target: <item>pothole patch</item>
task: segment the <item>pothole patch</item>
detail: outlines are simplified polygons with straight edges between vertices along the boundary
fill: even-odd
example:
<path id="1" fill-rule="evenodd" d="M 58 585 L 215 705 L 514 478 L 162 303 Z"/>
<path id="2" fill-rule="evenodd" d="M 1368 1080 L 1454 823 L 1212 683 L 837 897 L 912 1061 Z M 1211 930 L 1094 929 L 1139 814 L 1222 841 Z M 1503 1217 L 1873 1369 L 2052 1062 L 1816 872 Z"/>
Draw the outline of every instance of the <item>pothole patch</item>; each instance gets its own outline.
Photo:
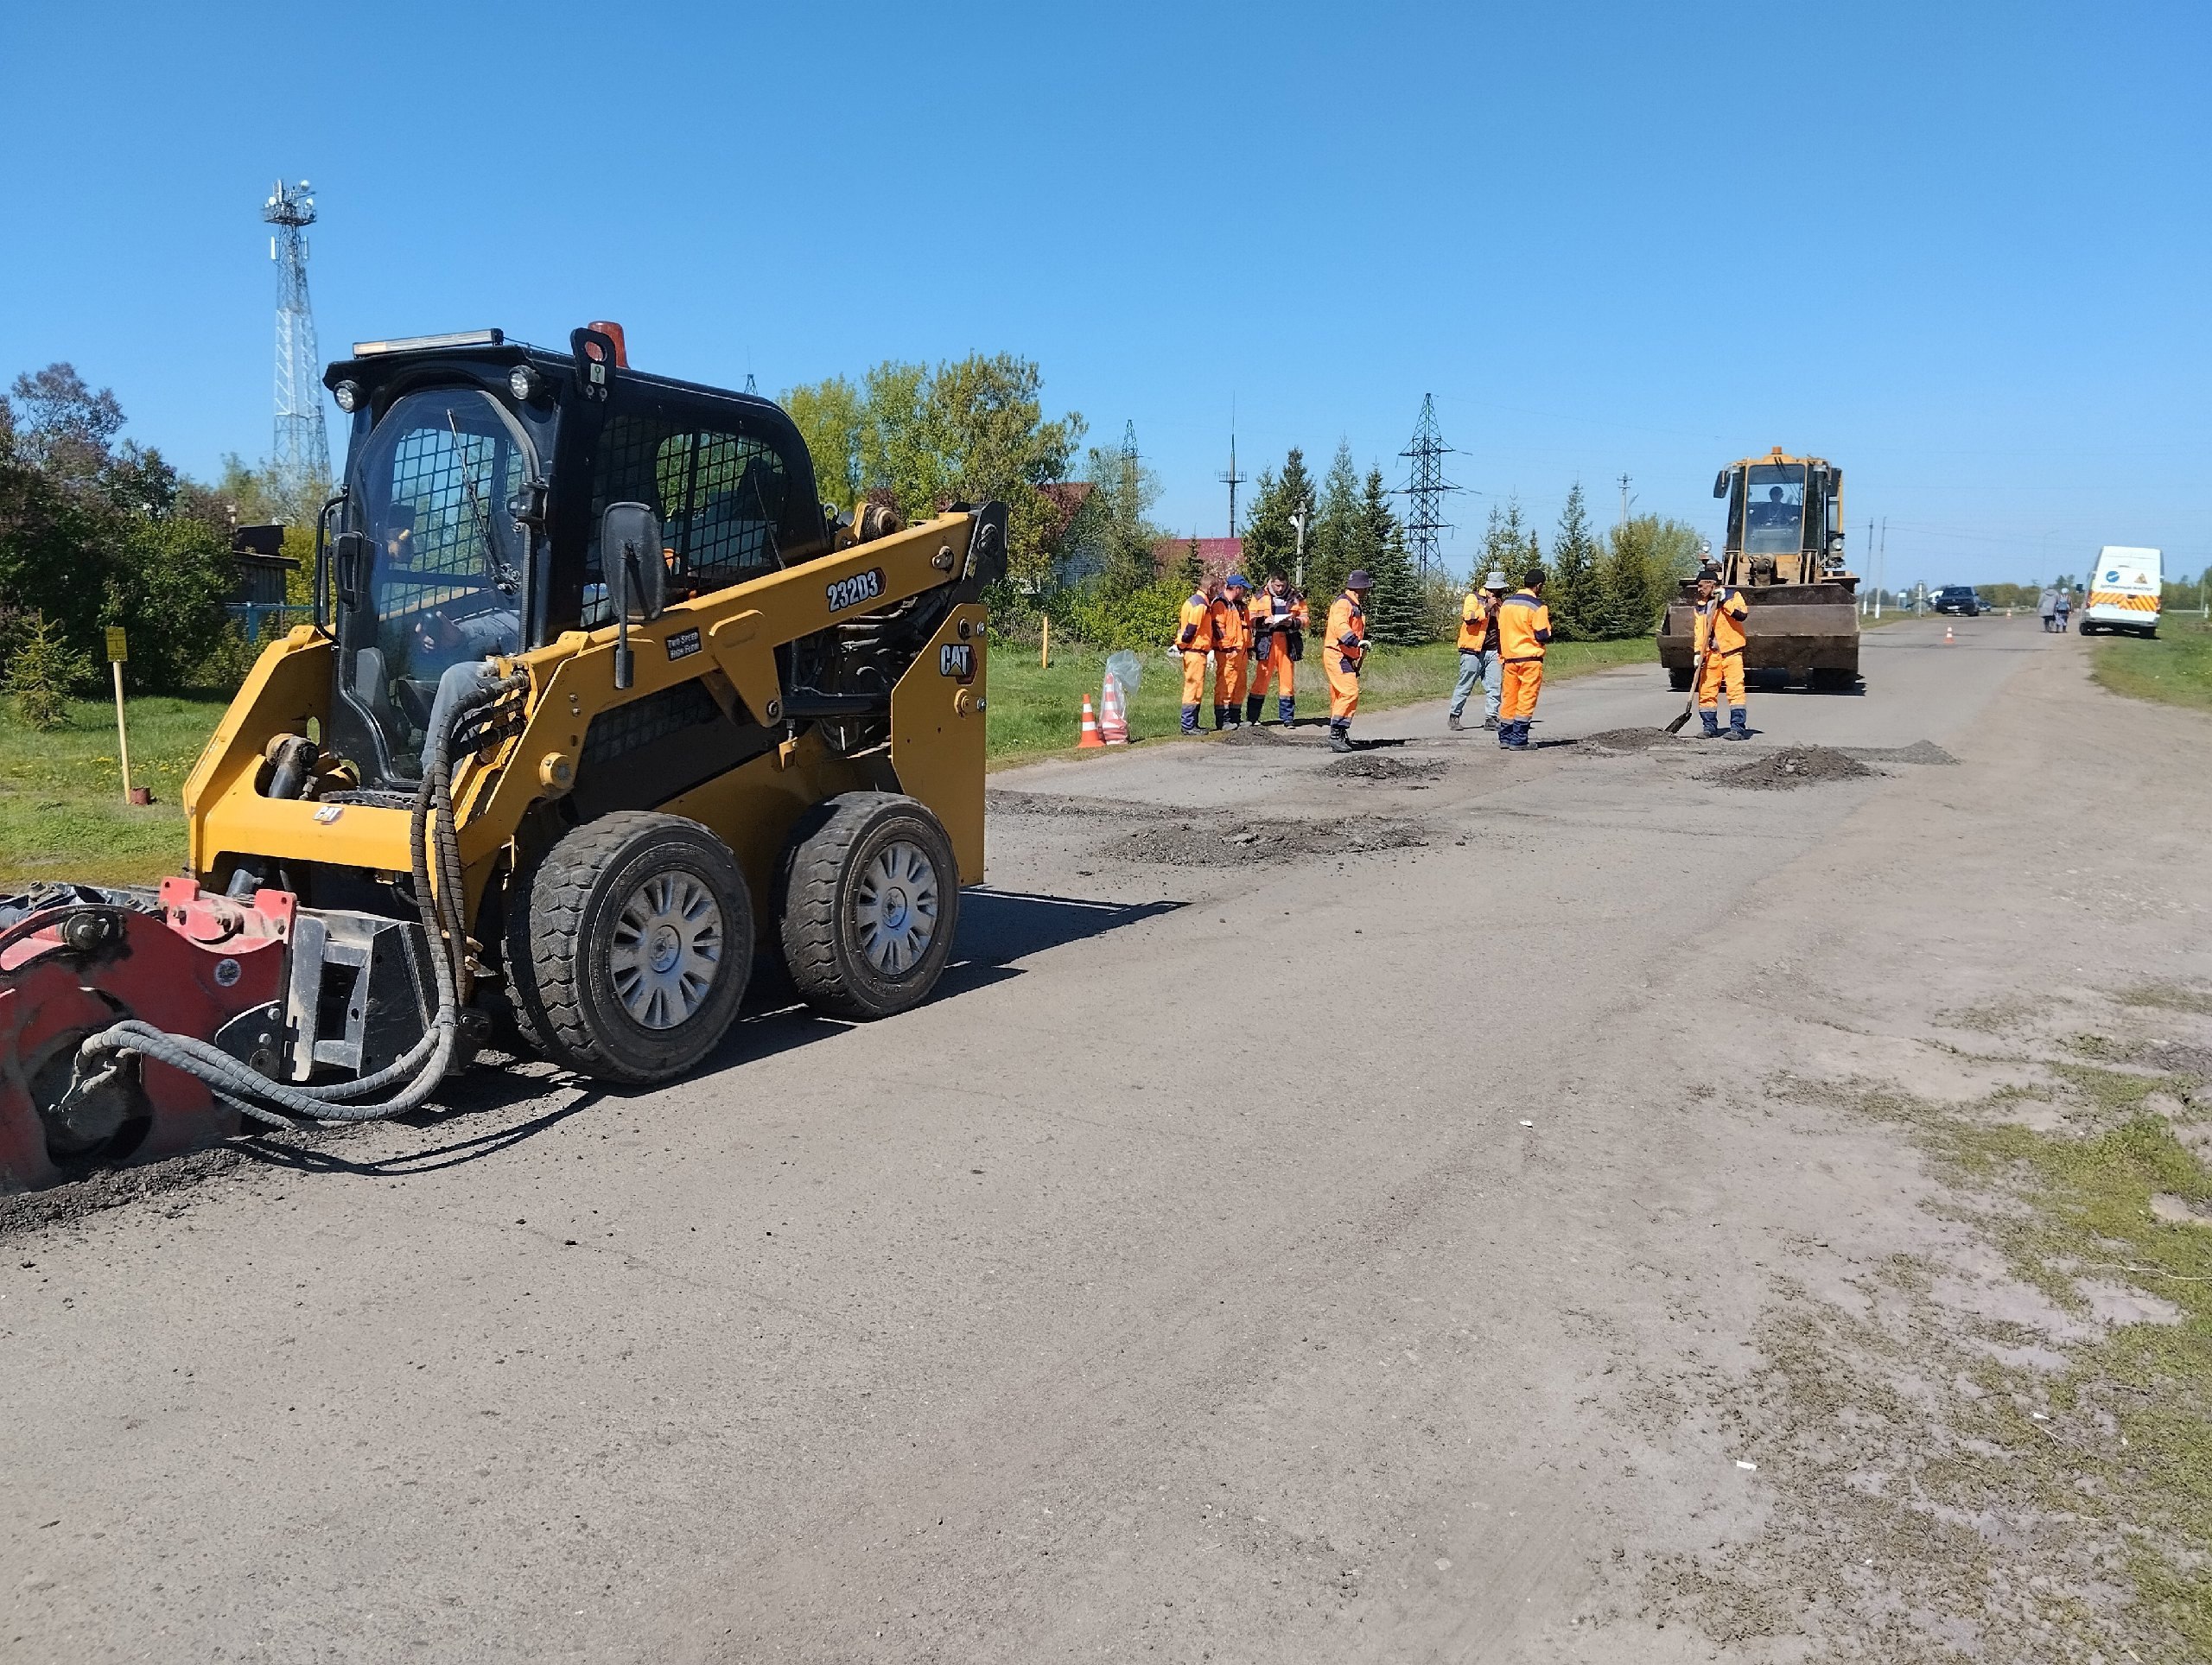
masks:
<path id="1" fill-rule="evenodd" d="M 1333 757 L 1321 772 L 1332 778 L 1372 782 L 1428 781 L 1439 778 L 1445 773 L 1445 762 L 1437 759 L 1402 759 L 1386 754 L 1357 753 Z"/>
<path id="2" fill-rule="evenodd" d="M 1426 846 L 1429 830 L 1416 822 L 1365 817 L 1354 818 L 1308 821 L 1251 819 L 1228 823 L 1189 820 L 1138 827 L 1107 848 L 1109 853 L 1127 859 L 1170 866 L 1234 866 L 1255 862 L 1273 863 Z"/>

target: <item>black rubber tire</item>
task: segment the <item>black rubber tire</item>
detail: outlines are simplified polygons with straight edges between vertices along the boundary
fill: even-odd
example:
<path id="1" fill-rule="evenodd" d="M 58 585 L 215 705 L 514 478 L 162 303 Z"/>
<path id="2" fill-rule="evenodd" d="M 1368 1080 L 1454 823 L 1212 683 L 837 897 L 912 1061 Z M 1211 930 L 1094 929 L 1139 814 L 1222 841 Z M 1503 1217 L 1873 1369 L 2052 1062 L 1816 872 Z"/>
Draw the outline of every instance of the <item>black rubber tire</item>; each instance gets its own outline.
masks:
<path id="1" fill-rule="evenodd" d="M 620 811 L 592 821 L 562 837 L 522 886 L 508 952 L 509 986 L 519 1029 L 552 1061 L 599 1079 L 638 1086 L 667 1081 L 693 1068 L 721 1041 L 736 1015 L 750 973 L 755 930 L 747 885 L 729 848 L 704 827 L 682 817 L 645 811 Z M 652 1028 L 632 1016 L 615 991 L 610 958 L 621 910 L 645 881 L 669 872 L 688 874 L 705 887 L 721 913 L 719 951 L 709 989 L 691 1015 L 666 1028 Z"/>
<path id="2" fill-rule="evenodd" d="M 1858 691 L 1859 677 L 1857 671 L 1838 669 L 1816 669 L 1811 674 L 1810 686 L 1815 691 L 1849 693 Z"/>
<path id="3" fill-rule="evenodd" d="M 801 817 L 779 863 L 774 900 L 783 958 L 800 998 L 826 1015 L 870 1021 L 910 1009 L 928 997 L 950 956 L 959 917 L 958 872 L 949 837 L 933 813 L 918 800 L 899 794 L 866 791 L 845 794 L 819 803 Z M 870 963 L 861 944 L 855 909 L 857 889 L 870 864 L 885 848 L 901 840 L 916 847 L 934 868 L 938 912 L 934 927 L 919 956 L 896 975 L 886 975 Z"/>
<path id="4" fill-rule="evenodd" d="M 1687 668 L 1675 668 L 1669 667 L 1667 673 L 1670 688 L 1674 692 L 1687 692 L 1692 685 L 1693 670 Z"/>

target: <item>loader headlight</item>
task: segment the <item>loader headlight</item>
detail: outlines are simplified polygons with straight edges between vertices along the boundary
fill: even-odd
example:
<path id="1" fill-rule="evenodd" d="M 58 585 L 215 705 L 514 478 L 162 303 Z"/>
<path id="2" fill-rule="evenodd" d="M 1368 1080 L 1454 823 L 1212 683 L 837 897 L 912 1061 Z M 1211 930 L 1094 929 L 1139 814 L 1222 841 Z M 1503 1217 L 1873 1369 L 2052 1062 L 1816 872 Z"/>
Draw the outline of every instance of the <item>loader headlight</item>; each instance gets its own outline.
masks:
<path id="1" fill-rule="evenodd" d="M 511 371 L 508 384 L 512 395 L 519 402 L 527 403 L 537 397 L 544 390 L 543 379 L 528 365 L 518 365 Z"/>
<path id="2" fill-rule="evenodd" d="M 334 401 L 343 412 L 350 414 L 355 411 L 360 401 L 361 391 L 358 384 L 347 378 L 338 383 L 332 390 Z"/>

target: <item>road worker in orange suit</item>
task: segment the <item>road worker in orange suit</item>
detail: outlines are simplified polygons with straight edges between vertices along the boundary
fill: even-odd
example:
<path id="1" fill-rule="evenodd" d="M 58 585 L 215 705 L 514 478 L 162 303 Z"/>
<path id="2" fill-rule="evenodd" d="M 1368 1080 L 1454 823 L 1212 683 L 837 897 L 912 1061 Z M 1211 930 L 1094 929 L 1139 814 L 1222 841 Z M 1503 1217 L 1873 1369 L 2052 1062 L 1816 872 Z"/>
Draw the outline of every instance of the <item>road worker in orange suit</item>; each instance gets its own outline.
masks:
<path id="1" fill-rule="evenodd" d="M 1199 732 L 1198 715 L 1205 696 L 1207 660 L 1215 645 L 1215 607 L 1219 591 L 1218 581 L 1207 575 L 1198 588 L 1181 606 L 1173 651 L 1180 657 L 1183 679 L 1180 732 L 1192 735 Z"/>
<path id="2" fill-rule="evenodd" d="M 1744 674 L 1745 621 L 1749 605 L 1738 590 L 1720 583 L 1719 569 L 1708 564 L 1699 574 L 1694 612 L 1694 648 L 1699 667 L 1696 702 L 1706 737 L 1719 736 L 1718 706 L 1724 695 L 1730 707 L 1729 728 L 1725 737 L 1732 741 L 1749 740 Z"/>
<path id="3" fill-rule="evenodd" d="M 1502 749 L 1529 749 L 1529 732 L 1541 689 L 1545 653 L 1552 639 L 1551 621 L 1542 594 L 1546 575 L 1541 567 L 1532 567 L 1524 574 L 1523 587 L 1505 598 L 1497 611 L 1499 648 L 1503 668 L 1499 741 Z"/>
<path id="4" fill-rule="evenodd" d="M 1331 604 L 1324 632 L 1323 663 L 1330 690 L 1330 747 L 1332 752 L 1347 753 L 1356 749 L 1350 738 L 1351 720 L 1357 709 L 1361 667 L 1368 647 L 1364 604 L 1373 583 L 1368 572 L 1357 569 L 1347 576 L 1344 590 Z"/>
<path id="5" fill-rule="evenodd" d="M 1284 576 L 1279 573 L 1269 575 L 1260 593 L 1254 595 L 1247 610 L 1252 634 L 1245 715 L 1248 721 L 1258 724 L 1271 680 L 1276 690 L 1278 721 L 1287 728 L 1294 720 L 1295 690 L 1295 661 L 1291 655 L 1300 647 L 1309 617 L 1305 600 L 1292 595 Z"/>
<path id="6" fill-rule="evenodd" d="M 1230 727 L 1241 727 L 1250 639 L 1248 609 L 1250 585 L 1241 574 L 1230 574 L 1224 581 L 1221 595 L 1214 604 L 1217 663 L 1215 696 L 1216 730 Z"/>

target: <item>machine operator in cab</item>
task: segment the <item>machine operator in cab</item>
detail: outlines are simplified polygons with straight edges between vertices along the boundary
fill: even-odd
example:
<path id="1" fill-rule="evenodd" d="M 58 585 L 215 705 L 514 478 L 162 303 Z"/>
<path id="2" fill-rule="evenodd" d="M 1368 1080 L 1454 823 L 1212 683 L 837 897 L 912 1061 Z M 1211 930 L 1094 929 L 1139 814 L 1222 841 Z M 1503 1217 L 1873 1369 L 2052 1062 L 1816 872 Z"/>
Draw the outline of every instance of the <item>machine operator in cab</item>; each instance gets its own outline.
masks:
<path id="1" fill-rule="evenodd" d="M 1748 740 L 1744 669 L 1747 601 L 1735 588 L 1721 585 L 1719 569 L 1708 563 L 1699 574 L 1694 612 L 1694 648 L 1699 668 L 1696 700 L 1706 737 L 1720 736 L 1718 706 L 1724 696 L 1731 709 L 1726 740 Z"/>

